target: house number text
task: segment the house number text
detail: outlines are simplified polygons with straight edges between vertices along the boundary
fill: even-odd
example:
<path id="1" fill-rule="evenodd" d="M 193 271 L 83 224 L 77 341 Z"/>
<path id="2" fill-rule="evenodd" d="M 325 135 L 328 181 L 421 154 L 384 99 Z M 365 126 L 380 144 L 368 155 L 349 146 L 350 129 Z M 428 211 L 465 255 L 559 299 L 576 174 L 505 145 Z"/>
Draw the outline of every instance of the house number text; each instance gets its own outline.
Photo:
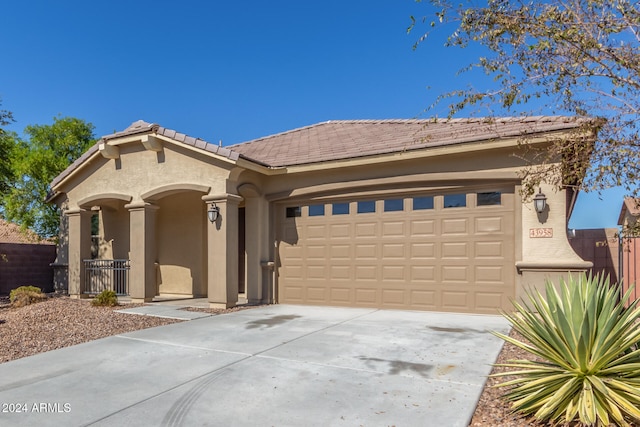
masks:
<path id="1" fill-rule="evenodd" d="M 533 228 L 529 230 L 529 237 L 532 238 L 549 238 L 553 237 L 553 229 L 551 228 Z"/>

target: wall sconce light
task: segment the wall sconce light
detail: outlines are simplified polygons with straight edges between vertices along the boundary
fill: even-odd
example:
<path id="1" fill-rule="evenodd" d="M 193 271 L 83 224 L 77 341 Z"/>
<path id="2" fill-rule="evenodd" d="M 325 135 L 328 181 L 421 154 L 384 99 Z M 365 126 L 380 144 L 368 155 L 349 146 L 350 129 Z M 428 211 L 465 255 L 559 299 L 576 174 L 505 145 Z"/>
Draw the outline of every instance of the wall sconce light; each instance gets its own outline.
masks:
<path id="1" fill-rule="evenodd" d="M 546 201 L 546 197 L 544 193 L 541 192 L 541 187 L 538 194 L 534 197 L 534 205 L 535 211 L 539 214 L 543 213 L 547 205 Z"/>
<path id="2" fill-rule="evenodd" d="M 207 213 L 209 221 L 212 223 L 216 222 L 219 216 L 220 210 L 220 209 L 213 201 L 209 206 Z"/>

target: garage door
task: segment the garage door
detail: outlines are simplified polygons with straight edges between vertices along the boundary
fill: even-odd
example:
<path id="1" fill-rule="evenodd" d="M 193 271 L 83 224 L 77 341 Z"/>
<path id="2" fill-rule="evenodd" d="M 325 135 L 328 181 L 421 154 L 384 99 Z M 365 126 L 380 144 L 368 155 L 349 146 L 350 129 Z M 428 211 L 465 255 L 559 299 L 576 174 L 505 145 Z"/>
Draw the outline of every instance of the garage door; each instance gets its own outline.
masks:
<path id="1" fill-rule="evenodd" d="M 278 209 L 279 222 L 278 237 L 278 295 L 280 303 L 333 305 L 485 313 L 495 313 L 497 308 L 508 309 L 514 294 L 514 189 L 497 191 L 484 191 L 418 195 L 409 197 L 380 197 L 363 200 L 314 202 L 283 206 Z"/>

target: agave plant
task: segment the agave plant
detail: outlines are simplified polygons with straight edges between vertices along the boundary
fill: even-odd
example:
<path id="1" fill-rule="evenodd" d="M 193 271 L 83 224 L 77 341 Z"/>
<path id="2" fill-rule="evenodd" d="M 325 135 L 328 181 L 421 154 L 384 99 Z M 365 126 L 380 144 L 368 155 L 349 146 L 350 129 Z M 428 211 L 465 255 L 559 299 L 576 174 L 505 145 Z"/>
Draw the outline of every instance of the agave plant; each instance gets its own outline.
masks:
<path id="1" fill-rule="evenodd" d="M 567 423 L 578 420 L 585 425 L 608 425 L 612 422 L 623 426 L 633 422 L 640 422 L 640 324 L 636 324 L 640 314 L 635 301 L 624 307 L 630 296 L 628 292 L 619 302 L 619 286 L 610 286 L 608 278 L 582 275 L 560 282 L 559 291 L 550 281 L 546 281 L 546 298 L 537 291 L 528 293 L 530 304 L 514 302 L 514 313 L 502 313 L 527 342 L 498 333 L 493 334 L 535 356 L 537 360 L 510 360 L 506 363 L 497 365 L 516 369 L 493 375 L 498 377 L 512 375 L 517 377 L 498 385 L 509 388 L 504 397 L 511 402 L 513 410 L 525 415 L 533 415 L 537 420 Z"/>

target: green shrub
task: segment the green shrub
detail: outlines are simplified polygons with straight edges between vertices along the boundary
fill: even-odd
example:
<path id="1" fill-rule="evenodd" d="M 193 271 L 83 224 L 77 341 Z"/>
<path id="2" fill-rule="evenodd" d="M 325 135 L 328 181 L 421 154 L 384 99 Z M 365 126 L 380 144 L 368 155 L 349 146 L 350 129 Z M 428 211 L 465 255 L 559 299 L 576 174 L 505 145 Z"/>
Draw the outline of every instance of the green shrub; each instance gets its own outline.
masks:
<path id="1" fill-rule="evenodd" d="M 119 305 L 118 301 L 117 296 L 115 292 L 110 290 L 105 290 L 98 294 L 92 301 L 92 305 L 97 306 L 106 306 L 111 307 Z"/>
<path id="2" fill-rule="evenodd" d="M 497 333 L 495 335 L 542 359 L 541 361 L 515 360 L 499 365 L 517 369 L 513 371 L 496 374 L 494 376 L 516 375 L 516 379 L 504 382 L 498 386 L 510 387 L 504 397 L 511 402 L 513 410 L 546 421 L 569 423 L 577 419 L 585 425 L 609 425 L 611 421 L 619 425 L 628 425 L 629 421 L 640 422 L 640 329 L 636 323 L 640 316 L 640 310 L 633 301 L 627 309 L 624 304 L 629 298 L 629 292 L 618 302 L 619 286 L 609 286 L 609 279 L 582 275 L 575 279 L 571 277 L 566 283 L 561 279 L 559 292 L 549 280 L 546 284 L 546 299 L 538 292 L 528 294 L 531 305 L 514 302 L 515 313 L 502 313 L 529 343 Z"/>
<path id="3" fill-rule="evenodd" d="M 21 286 L 17 288 L 10 291 L 10 300 L 12 307 L 21 307 L 45 300 L 47 298 L 45 294 L 43 294 L 40 288 L 33 286 Z"/>

